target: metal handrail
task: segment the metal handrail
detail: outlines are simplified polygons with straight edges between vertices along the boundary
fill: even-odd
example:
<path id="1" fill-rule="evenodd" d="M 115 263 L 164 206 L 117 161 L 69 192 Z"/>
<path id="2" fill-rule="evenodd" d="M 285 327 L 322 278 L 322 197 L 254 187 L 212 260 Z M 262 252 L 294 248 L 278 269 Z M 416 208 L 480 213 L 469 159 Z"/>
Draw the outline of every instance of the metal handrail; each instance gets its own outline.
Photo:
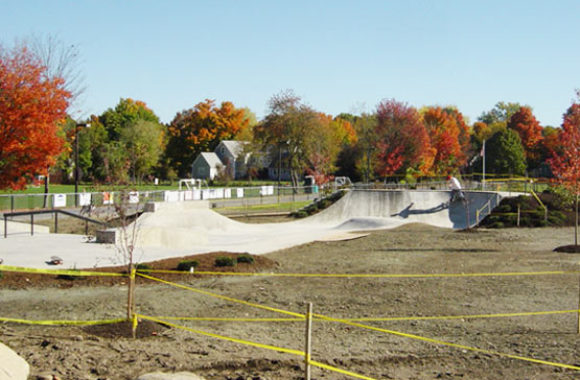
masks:
<path id="1" fill-rule="evenodd" d="M 85 233 L 88 234 L 88 223 L 92 223 L 101 225 L 107 228 L 108 224 L 104 222 L 67 211 L 58 209 L 53 209 L 49 210 L 45 210 L 27 211 L 4 213 L 3 215 L 4 221 L 4 238 L 7 238 L 8 230 L 8 218 L 11 217 L 30 215 L 31 235 L 34 236 L 34 215 L 45 214 L 55 214 L 55 233 L 59 232 L 58 231 L 58 214 L 62 214 L 79 219 L 85 221 Z"/>

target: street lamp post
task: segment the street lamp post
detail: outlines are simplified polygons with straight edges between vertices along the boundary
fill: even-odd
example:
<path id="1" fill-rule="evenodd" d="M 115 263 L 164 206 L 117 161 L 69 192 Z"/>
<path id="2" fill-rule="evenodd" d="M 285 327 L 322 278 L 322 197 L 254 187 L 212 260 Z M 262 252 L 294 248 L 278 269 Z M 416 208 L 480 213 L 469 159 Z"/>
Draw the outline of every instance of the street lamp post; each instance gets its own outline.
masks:
<path id="1" fill-rule="evenodd" d="M 90 127 L 90 123 L 77 123 L 75 126 L 75 168 L 74 172 L 75 192 L 75 207 L 78 207 L 78 195 L 79 173 L 79 165 L 78 161 L 79 151 L 78 136 L 78 132 L 80 127 L 88 128 Z"/>

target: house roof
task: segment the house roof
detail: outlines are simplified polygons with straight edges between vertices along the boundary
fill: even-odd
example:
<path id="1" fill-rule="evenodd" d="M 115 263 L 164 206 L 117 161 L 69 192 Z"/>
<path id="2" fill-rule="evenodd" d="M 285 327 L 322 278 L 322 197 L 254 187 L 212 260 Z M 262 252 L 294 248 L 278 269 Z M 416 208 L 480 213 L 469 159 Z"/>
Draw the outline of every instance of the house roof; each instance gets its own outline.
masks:
<path id="1" fill-rule="evenodd" d="M 214 168 L 218 166 L 223 166 L 223 164 L 219 157 L 218 157 L 216 153 L 212 152 L 203 152 L 197 157 L 206 161 L 210 167 Z"/>
<path id="2" fill-rule="evenodd" d="M 230 153 L 234 157 L 237 159 L 239 155 L 243 153 L 244 146 L 248 144 L 248 142 L 246 141 L 228 140 L 222 140 L 218 146 L 221 145 L 225 146 L 226 148 Z"/>

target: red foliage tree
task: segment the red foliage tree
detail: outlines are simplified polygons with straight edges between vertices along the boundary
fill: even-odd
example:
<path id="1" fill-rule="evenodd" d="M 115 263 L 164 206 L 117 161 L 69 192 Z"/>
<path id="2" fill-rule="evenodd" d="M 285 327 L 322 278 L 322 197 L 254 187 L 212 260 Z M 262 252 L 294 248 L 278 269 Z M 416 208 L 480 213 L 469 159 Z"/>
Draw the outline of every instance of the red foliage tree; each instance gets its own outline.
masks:
<path id="1" fill-rule="evenodd" d="M 429 137 L 419 114 L 415 108 L 404 103 L 392 99 L 381 102 L 377 108 L 376 148 L 378 160 L 375 167 L 377 174 L 384 176 L 399 173 L 408 168 L 418 169 L 422 173 L 426 174 L 430 169 L 433 162 L 433 153 L 429 141 Z"/>
<path id="2" fill-rule="evenodd" d="M 558 151 L 554 152 L 552 158 L 548 160 L 557 182 L 563 185 L 576 195 L 576 216 L 575 245 L 578 246 L 578 200 L 580 193 L 580 104 L 573 104 L 564 116 L 564 120 L 562 125 L 562 129 L 558 137 L 559 143 L 559 147 Z"/>
<path id="3" fill-rule="evenodd" d="M 0 188 L 22 189 L 38 174 L 46 174 L 48 169 L 55 161 L 63 146 L 63 140 L 57 136 L 58 123 L 64 121 L 71 94 L 64 89 L 64 82 L 62 78 L 48 76 L 46 69 L 32 53 L 23 46 L 12 50 L 0 49 Z"/>
<path id="4" fill-rule="evenodd" d="M 436 174 L 444 174 L 452 172 L 456 170 L 461 166 L 465 164 L 467 156 L 466 154 L 469 147 L 468 129 L 466 125 L 463 121 L 463 116 L 457 111 L 450 109 L 444 109 L 440 107 L 429 107 L 423 114 L 423 120 L 428 134 L 430 138 L 430 142 L 434 155 L 434 162 L 431 171 Z"/>
<path id="5" fill-rule="evenodd" d="M 529 107 L 523 106 L 517 112 L 512 115 L 508 122 L 507 127 L 516 131 L 519 135 L 523 145 L 528 163 L 537 163 L 541 154 L 541 144 L 543 139 L 542 128 Z"/>

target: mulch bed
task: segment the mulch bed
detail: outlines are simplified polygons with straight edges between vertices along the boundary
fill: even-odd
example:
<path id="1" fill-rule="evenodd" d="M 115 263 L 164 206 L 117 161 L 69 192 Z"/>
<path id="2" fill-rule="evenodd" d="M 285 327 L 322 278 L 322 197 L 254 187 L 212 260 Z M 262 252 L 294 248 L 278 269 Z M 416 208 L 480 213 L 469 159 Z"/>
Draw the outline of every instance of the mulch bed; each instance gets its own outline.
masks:
<path id="1" fill-rule="evenodd" d="M 555 252 L 570 253 L 580 253 L 580 245 L 567 245 L 565 246 L 561 246 L 554 249 Z"/>
<path id="2" fill-rule="evenodd" d="M 103 286 L 124 285 L 128 282 L 128 277 L 76 277 L 26 273 L 2 272 L 0 276 L 0 289 L 19 289 L 35 287 L 47 287 L 68 288 L 76 286 Z M 254 258 L 254 263 L 238 263 L 234 266 L 222 267 L 215 266 L 215 258 L 220 257 L 237 257 L 242 254 L 227 252 L 212 252 L 212 253 L 192 255 L 155 261 L 141 264 L 145 264 L 152 270 L 175 270 L 180 262 L 186 260 L 196 260 L 199 264 L 195 270 L 200 271 L 227 272 L 263 272 L 277 267 L 278 263 L 263 256 L 250 255 Z M 191 274 L 187 273 L 171 274 L 151 273 L 151 276 L 174 281 L 187 278 L 191 278 Z M 127 266 L 95 268 L 89 268 L 85 270 L 112 273 L 127 273 Z M 152 283 L 147 279 L 137 277 L 137 283 Z"/>

